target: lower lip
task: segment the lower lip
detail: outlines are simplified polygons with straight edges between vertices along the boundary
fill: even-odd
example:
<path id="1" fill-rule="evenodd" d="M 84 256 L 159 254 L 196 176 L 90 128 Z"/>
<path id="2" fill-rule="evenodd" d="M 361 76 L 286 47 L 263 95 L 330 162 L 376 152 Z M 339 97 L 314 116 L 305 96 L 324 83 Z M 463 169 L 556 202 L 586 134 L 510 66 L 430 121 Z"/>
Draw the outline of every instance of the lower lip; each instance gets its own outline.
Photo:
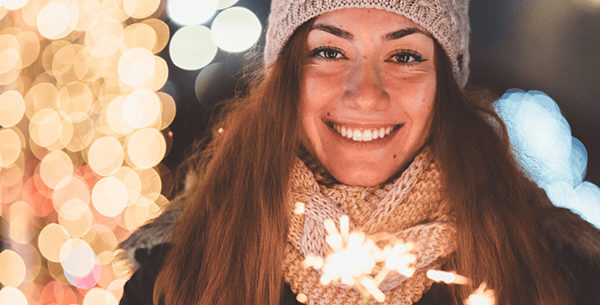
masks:
<path id="1" fill-rule="evenodd" d="M 404 125 L 397 127 L 389 134 L 382 138 L 378 138 L 370 141 L 355 141 L 340 134 L 330 126 L 324 123 L 326 128 L 335 136 L 335 138 L 340 140 L 344 143 L 350 144 L 361 147 L 377 147 L 385 145 L 390 142 L 393 138 Z"/>

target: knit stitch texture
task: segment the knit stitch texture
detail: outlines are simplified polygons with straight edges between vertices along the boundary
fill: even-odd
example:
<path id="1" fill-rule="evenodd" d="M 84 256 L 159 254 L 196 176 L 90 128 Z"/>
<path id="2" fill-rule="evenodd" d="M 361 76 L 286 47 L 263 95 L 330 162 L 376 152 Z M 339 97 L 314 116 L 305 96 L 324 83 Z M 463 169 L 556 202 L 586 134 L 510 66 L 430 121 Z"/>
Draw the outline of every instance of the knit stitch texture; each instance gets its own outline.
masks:
<path id="1" fill-rule="evenodd" d="M 300 25 L 314 17 L 327 12 L 345 8 L 371 8 L 382 9 L 402 15 L 410 19 L 431 33 L 444 49 L 451 62 L 454 76 L 458 84 L 462 87 L 466 85 L 469 75 L 469 50 L 468 52 L 470 29 L 468 11 L 469 0 L 271 0 L 271 12 L 269 17 L 264 56 L 265 65 L 269 65 L 275 62 L 281 50 L 293 33 Z"/>
<path id="2" fill-rule="evenodd" d="M 429 148 L 425 147 L 400 177 L 389 183 L 373 187 L 356 187 L 340 184 L 327 185 L 316 180 L 315 174 L 298 158 L 291 174 L 290 199 L 290 211 L 297 201 L 305 204 L 305 213 L 298 215 L 290 212 L 290 222 L 284 264 L 284 273 L 285 279 L 296 294 L 302 293 L 308 296 L 308 304 L 320 305 L 331 304 L 360 304 L 361 296 L 355 288 L 339 284 L 321 285 L 319 271 L 311 268 L 305 268 L 302 264 L 306 257 L 315 255 L 323 258 L 327 255 L 326 232 L 323 224 L 326 219 L 338 220 L 342 215 L 348 215 L 350 219 L 350 230 L 359 230 L 370 235 L 381 234 L 390 234 L 404 241 L 416 244 L 417 269 L 414 275 L 409 278 L 396 274 L 387 277 L 380 287 L 386 296 L 385 304 L 398 304 L 409 305 L 419 300 L 432 283 L 426 276 L 426 270 L 440 267 L 444 258 L 448 257 L 456 248 L 456 228 L 447 202 L 442 199 L 440 176 L 434 162 Z"/>

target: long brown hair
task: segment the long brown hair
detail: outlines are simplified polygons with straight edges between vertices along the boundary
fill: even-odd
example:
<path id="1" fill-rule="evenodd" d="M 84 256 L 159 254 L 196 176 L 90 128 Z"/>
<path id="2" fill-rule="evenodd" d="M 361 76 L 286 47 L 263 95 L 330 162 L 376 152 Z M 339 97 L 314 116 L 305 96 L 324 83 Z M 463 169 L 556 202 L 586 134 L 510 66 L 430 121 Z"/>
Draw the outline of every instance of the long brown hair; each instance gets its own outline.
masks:
<path id="1" fill-rule="evenodd" d="M 198 154 L 195 170 L 200 174 L 172 234 L 170 249 L 157 279 L 154 291 L 155 305 L 162 298 L 165 305 L 192 304 L 201 305 L 279 304 L 283 287 L 282 262 L 287 229 L 286 193 L 290 169 L 299 144 L 299 96 L 305 43 L 312 20 L 299 28 L 286 45 L 267 76 L 256 85 L 219 126 L 224 126 L 226 132 L 214 138 L 207 149 Z M 480 103 L 481 97 L 466 96 L 454 80 L 448 59 L 436 42 L 436 64 L 438 83 L 435 111 L 431 137 L 432 146 L 440 168 L 447 198 L 453 206 L 458 226 L 457 251 L 453 264 L 457 271 L 473 278 L 474 283 L 485 282 L 498 293 L 498 304 L 548 305 L 573 303 L 564 283 L 553 266 L 556 262 L 535 219 L 537 209 L 550 204 L 545 194 L 522 174 L 510 152 L 506 130 L 502 122 L 490 108 Z M 454 288 L 455 303 L 459 305 L 474 287 Z"/>

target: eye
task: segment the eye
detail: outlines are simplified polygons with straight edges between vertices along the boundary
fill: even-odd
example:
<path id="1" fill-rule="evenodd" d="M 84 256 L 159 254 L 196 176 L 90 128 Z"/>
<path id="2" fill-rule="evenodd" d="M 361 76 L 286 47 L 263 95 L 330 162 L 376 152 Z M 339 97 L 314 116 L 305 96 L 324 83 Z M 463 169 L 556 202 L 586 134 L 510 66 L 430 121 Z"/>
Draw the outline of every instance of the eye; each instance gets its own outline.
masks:
<path id="1" fill-rule="evenodd" d="M 313 49 L 312 53 L 312 57 L 317 57 L 325 59 L 333 59 L 333 60 L 346 58 L 340 49 L 333 47 L 321 47 Z"/>
<path id="2" fill-rule="evenodd" d="M 390 61 L 392 61 L 395 63 L 408 65 L 415 64 L 417 63 L 426 61 L 419 53 L 412 51 L 407 50 L 403 50 L 394 54 L 390 57 Z"/>

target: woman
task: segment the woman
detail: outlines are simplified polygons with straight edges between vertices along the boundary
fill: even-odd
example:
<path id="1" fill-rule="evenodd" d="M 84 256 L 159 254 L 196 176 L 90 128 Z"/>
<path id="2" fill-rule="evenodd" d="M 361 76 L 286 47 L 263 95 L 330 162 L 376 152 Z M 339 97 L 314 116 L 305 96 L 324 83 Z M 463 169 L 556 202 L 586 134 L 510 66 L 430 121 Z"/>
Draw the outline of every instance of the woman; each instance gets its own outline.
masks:
<path id="1" fill-rule="evenodd" d="M 461 304 L 480 282 L 495 290 L 498 304 L 600 304 L 600 234 L 590 225 L 568 211 L 553 207 L 543 191 L 523 175 L 511 154 L 504 125 L 484 98 L 463 89 L 468 77 L 468 8 L 465 0 L 417 1 L 383 0 L 355 1 L 273 0 L 265 53 L 266 72 L 221 123 L 224 129 L 192 163 L 198 178 L 154 223 L 146 225 L 121 246 L 143 263 L 126 285 L 121 304 L 297 304 L 296 297 L 309 304 L 360 304 L 362 295 L 354 288 L 339 284 L 321 285 L 319 271 L 301 264 L 308 256 L 326 256 L 327 248 L 323 221 L 348 214 L 351 228 L 373 235 L 385 233 L 416 244 L 416 265 L 413 277 L 389 276 L 382 284 L 386 304 Z M 431 269 L 453 270 L 472 279 L 472 285 L 454 286 L 434 284 L 424 274 Z M 305 213 L 293 213 L 296 204 L 305 207 Z M 150 251 L 144 254 L 139 245 Z"/>

